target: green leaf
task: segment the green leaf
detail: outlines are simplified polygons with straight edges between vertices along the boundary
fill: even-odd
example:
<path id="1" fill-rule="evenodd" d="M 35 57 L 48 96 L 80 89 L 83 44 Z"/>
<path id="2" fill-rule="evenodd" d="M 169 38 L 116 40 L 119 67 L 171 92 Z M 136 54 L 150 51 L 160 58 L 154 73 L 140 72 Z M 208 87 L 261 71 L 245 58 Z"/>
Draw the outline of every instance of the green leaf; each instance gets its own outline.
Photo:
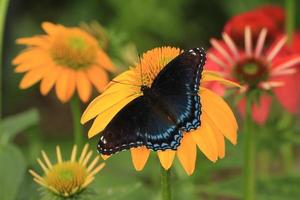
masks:
<path id="1" fill-rule="evenodd" d="M 284 200 L 288 199 L 291 200 L 295 200 L 299 199 L 300 193 L 299 187 L 300 181 L 300 176 L 290 176 L 288 177 L 275 177 L 265 180 L 257 181 L 256 186 L 256 200 Z M 224 197 L 235 198 L 239 199 L 242 198 L 243 191 L 242 182 L 242 178 L 237 178 L 229 179 L 208 185 L 203 185 L 199 186 L 199 192 L 210 196 L 219 197 Z"/>
<path id="2" fill-rule="evenodd" d="M 2 144 L 4 144 L 12 140 L 17 134 L 31 126 L 32 126 L 38 123 L 39 119 L 38 111 L 35 109 L 30 109 L 30 110 L 8 117 L 4 119 L 0 122 L 0 140 Z"/>
<path id="3" fill-rule="evenodd" d="M 25 160 L 21 152 L 18 148 L 13 145 L 8 144 L 6 145 L 1 145 L 0 148 L 0 183 L 1 187 L 0 188 L 0 199 L 3 200 L 13 200 L 16 198 L 18 190 L 23 179 L 26 167 Z"/>

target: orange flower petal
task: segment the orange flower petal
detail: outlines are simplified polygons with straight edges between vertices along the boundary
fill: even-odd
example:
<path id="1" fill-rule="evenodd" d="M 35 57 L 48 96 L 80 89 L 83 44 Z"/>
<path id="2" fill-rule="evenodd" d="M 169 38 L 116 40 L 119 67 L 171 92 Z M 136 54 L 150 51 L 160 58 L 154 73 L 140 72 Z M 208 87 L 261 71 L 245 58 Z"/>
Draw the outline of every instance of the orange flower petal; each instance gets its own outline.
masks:
<path id="1" fill-rule="evenodd" d="M 178 149 L 177 150 L 177 156 L 180 162 L 188 175 L 192 175 L 194 171 L 196 162 L 196 153 L 197 151 L 195 142 L 192 134 L 186 133 L 185 134 Z"/>
<path id="2" fill-rule="evenodd" d="M 105 155 L 101 154 L 101 156 L 103 160 L 107 160 L 110 156 L 111 155 Z"/>
<path id="3" fill-rule="evenodd" d="M 225 79 L 220 75 L 216 72 L 207 70 L 204 70 L 202 74 L 201 82 L 202 80 L 202 82 L 217 81 L 227 86 L 236 87 L 241 87 L 239 88 L 243 87 L 237 83 Z"/>
<path id="4" fill-rule="evenodd" d="M 141 95 L 132 95 L 116 103 L 117 104 L 110 105 L 110 107 L 105 110 L 101 111 L 101 112 L 95 119 L 92 126 L 89 131 L 88 133 L 88 137 L 90 138 L 101 132 L 107 125 L 116 114 L 126 105 L 134 99 Z"/>
<path id="5" fill-rule="evenodd" d="M 50 35 L 53 34 L 57 33 L 58 30 L 60 26 L 57 25 L 50 22 L 43 22 L 42 25 L 42 27 L 46 33 Z"/>
<path id="6" fill-rule="evenodd" d="M 17 44 L 21 44 L 25 45 L 34 46 L 44 47 L 48 45 L 47 37 L 45 36 L 33 36 L 35 37 L 21 38 L 20 38 L 16 40 Z"/>
<path id="7" fill-rule="evenodd" d="M 138 89 L 134 87 L 129 85 L 117 84 L 113 84 L 103 93 L 92 101 L 84 112 L 81 119 L 81 123 L 85 123 L 90 120 L 97 116 L 99 114 L 116 104 L 120 102 L 129 97 L 135 96 L 135 98 L 141 95 L 142 94 L 136 95 Z M 128 98 L 132 100 L 134 99 L 132 98 Z M 124 106 L 126 105 L 125 103 Z"/>
<path id="8" fill-rule="evenodd" d="M 87 69 L 87 73 L 88 77 L 93 84 L 99 92 L 103 92 L 103 91 L 106 87 L 108 83 L 108 76 L 106 72 L 101 68 L 97 66 L 95 66 L 88 70 Z"/>
<path id="9" fill-rule="evenodd" d="M 23 63 L 17 66 L 14 71 L 17 73 L 22 73 L 26 72 L 30 70 L 33 70 L 34 68 L 41 67 L 40 65 L 33 65 L 29 64 L 26 62 L 27 63 Z"/>
<path id="10" fill-rule="evenodd" d="M 236 144 L 237 140 L 237 132 L 238 126 L 236 120 L 232 111 L 225 101 L 219 96 L 213 92 L 207 89 L 201 87 L 200 91 L 200 95 L 203 111 L 203 113 L 206 113 L 207 115 L 218 129 L 222 132 L 224 136 L 228 139 L 234 144 Z"/>
<path id="11" fill-rule="evenodd" d="M 161 164 L 164 169 L 167 170 L 171 167 L 175 156 L 176 151 L 170 150 L 167 150 L 163 151 L 157 151 L 158 156 Z"/>
<path id="12" fill-rule="evenodd" d="M 99 49 L 97 55 L 98 59 L 97 57 L 97 63 L 103 67 L 105 69 L 111 72 L 115 72 L 116 70 L 115 66 L 114 65 L 110 59 L 107 55 L 103 50 Z"/>
<path id="13" fill-rule="evenodd" d="M 80 98 L 83 102 L 87 102 L 91 96 L 92 88 L 91 84 L 88 78 L 87 79 L 87 75 L 84 71 L 80 70 L 76 72 L 76 84 L 78 92 Z"/>
<path id="14" fill-rule="evenodd" d="M 132 161 L 134 166 L 137 171 L 141 171 L 144 167 L 147 161 L 150 154 L 150 150 L 148 149 L 144 146 L 137 148 L 131 148 L 131 153 Z"/>
<path id="15" fill-rule="evenodd" d="M 56 92 L 57 96 L 61 102 L 65 103 L 66 102 L 70 99 L 74 92 L 75 88 L 75 72 L 72 70 L 68 68 L 64 68 L 61 73 L 58 77 L 56 83 Z"/>
<path id="16" fill-rule="evenodd" d="M 223 135 L 220 131 L 208 117 L 204 114 L 204 116 L 203 120 L 207 120 L 207 123 L 213 131 L 217 144 L 218 150 L 218 154 L 219 158 L 224 158 L 225 154 L 225 140 Z"/>
<path id="17" fill-rule="evenodd" d="M 61 67 L 50 67 L 50 69 L 44 76 L 44 77 L 41 82 L 40 87 L 40 91 L 42 95 L 44 95 L 48 94 L 50 90 L 51 90 L 55 83 L 59 74 L 62 69 Z"/>
<path id="18" fill-rule="evenodd" d="M 13 59 L 12 63 L 15 65 L 21 64 L 22 62 L 29 61 L 33 61 L 33 59 L 38 60 L 36 59 L 40 60 L 40 57 L 42 52 L 40 48 L 29 48 L 31 49 L 27 50 L 24 51 Z"/>
<path id="19" fill-rule="evenodd" d="M 191 133 L 188 133 L 192 135 L 195 142 L 198 146 L 200 149 L 208 159 L 214 162 L 218 159 L 218 147 L 215 136 L 213 132 L 213 130 L 206 120 L 206 118 L 205 113 L 202 113 L 201 118 L 201 126 L 196 130 L 189 132 Z"/>
<path id="20" fill-rule="evenodd" d="M 47 69 L 47 67 L 39 67 L 37 68 L 32 70 L 25 74 L 25 76 L 23 78 L 20 83 L 20 87 L 21 89 L 25 89 L 31 86 L 41 80 L 43 76 Z"/>

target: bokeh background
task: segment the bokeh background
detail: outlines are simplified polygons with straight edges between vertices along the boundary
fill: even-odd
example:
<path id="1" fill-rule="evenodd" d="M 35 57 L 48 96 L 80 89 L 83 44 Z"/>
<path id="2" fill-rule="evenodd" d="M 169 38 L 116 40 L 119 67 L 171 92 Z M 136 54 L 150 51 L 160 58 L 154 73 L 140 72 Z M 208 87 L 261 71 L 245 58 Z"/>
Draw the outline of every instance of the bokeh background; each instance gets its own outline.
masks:
<path id="1" fill-rule="evenodd" d="M 216 0 L 205 1 L 193 0 L 125 0 L 90 0 L 86 1 L 76 0 L 11 0 L 9 6 L 5 29 L 2 77 L 3 111 L 2 115 L 9 121 L 8 117 L 18 115 L 9 123 L 14 132 L 13 142 L 19 151 L 17 155 L 19 162 L 11 162 L 11 168 L 1 170 L 0 184 L 4 180 L 9 181 L 14 187 L 18 200 L 38 199 L 38 187 L 26 171 L 29 167 L 41 171 L 35 162 L 41 150 L 46 150 L 54 159 L 55 148 L 57 144 L 61 145 L 63 152 L 67 157 L 73 144 L 72 123 L 72 118 L 69 104 L 61 104 L 52 92 L 46 98 L 40 94 L 37 85 L 27 90 L 19 90 L 18 85 L 22 75 L 14 73 L 11 61 L 23 48 L 15 44 L 15 40 L 20 37 L 25 37 L 43 33 L 40 26 L 43 21 L 60 23 L 66 26 L 77 26 L 81 23 L 90 23 L 96 20 L 104 27 L 108 37 L 108 54 L 112 57 L 120 72 L 132 64 L 136 56 L 152 48 L 166 45 L 177 46 L 184 49 L 201 46 L 208 49 L 210 37 L 220 37 L 224 24 L 231 16 L 265 4 L 283 5 L 284 1 L 249 0 L 245 1 L 233 0 L 222 1 Z M 299 116 L 292 116 L 281 111 L 279 107 L 275 104 L 270 118 L 267 123 L 257 135 L 260 139 L 257 145 L 259 152 L 258 163 L 259 173 L 257 199 L 300 199 L 300 162 L 297 156 L 300 142 L 299 129 Z M 235 147 L 228 143 L 226 147 L 226 158 L 215 163 L 211 163 L 202 154 L 198 158 L 196 170 L 193 176 L 188 177 L 176 161 L 172 178 L 174 189 L 174 199 L 241 199 L 242 194 L 241 177 L 243 135 L 239 134 L 238 143 Z M 132 165 L 129 152 L 123 152 L 107 160 L 107 167 L 100 172 L 92 186 L 99 194 L 99 199 L 160 199 L 160 181 L 158 159 L 153 155 L 143 172 L 136 172 Z M 292 148 L 291 167 L 283 166 L 283 152 L 287 145 Z M 16 174 L 7 179 L 3 176 L 14 168 L 20 171 L 20 177 L 15 178 Z M 97 137 L 89 141 L 96 152 Z M 9 154 L 4 154 L 7 161 L 17 159 Z M 297 14 L 296 25 L 300 27 L 300 16 Z M 235 111 L 232 100 L 226 99 L 229 103 Z M 268 166 L 263 166 L 264 160 L 268 160 Z M 288 137 L 289 132 L 293 132 L 293 138 Z M 88 105 L 81 105 L 83 109 Z"/>

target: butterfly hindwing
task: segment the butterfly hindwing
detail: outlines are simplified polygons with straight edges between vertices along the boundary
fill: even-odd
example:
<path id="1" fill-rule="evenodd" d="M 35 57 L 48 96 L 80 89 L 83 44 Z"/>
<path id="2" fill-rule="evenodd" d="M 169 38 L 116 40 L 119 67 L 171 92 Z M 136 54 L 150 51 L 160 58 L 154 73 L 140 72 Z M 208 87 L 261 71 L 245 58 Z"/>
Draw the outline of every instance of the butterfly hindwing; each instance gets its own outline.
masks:
<path id="1" fill-rule="evenodd" d="M 102 133 L 102 135 L 98 144 L 98 150 L 101 154 L 108 155 L 127 149 L 144 145 L 145 146 L 150 149 L 157 150 L 176 149 L 179 145 L 182 137 L 182 133 L 173 121 L 169 119 L 164 113 L 154 107 L 144 96 L 140 96 L 128 104 L 115 116 Z"/>

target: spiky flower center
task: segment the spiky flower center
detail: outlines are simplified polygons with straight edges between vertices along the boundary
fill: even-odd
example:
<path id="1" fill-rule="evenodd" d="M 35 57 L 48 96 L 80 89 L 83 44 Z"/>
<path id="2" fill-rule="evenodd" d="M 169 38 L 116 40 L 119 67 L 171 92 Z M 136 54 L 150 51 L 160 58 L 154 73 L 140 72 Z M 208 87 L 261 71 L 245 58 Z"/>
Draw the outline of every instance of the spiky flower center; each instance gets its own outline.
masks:
<path id="1" fill-rule="evenodd" d="M 92 43 L 85 38 L 79 35 L 75 35 L 73 36 L 57 36 L 52 44 L 50 51 L 52 57 L 55 63 L 61 66 L 65 67 L 69 67 L 75 69 L 79 69 L 87 67 L 95 63 L 97 48 L 97 46 L 93 43 Z"/>
<path id="2" fill-rule="evenodd" d="M 237 63 L 237 64 L 234 68 L 234 73 L 238 81 L 249 86 L 251 88 L 256 88 L 257 85 L 261 82 L 267 80 L 269 75 L 268 72 L 268 67 L 266 63 L 266 62 L 253 58 L 249 58 Z"/>
<path id="3" fill-rule="evenodd" d="M 69 196 L 78 192 L 81 190 L 88 173 L 84 167 L 78 163 L 69 161 L 70 162 L 57 163 L 59 164 L 54 165 L 51 169 L 46 175 L 45 180 L 49 186 L 55 189 L 56 191 L 65 196 Z"/>

